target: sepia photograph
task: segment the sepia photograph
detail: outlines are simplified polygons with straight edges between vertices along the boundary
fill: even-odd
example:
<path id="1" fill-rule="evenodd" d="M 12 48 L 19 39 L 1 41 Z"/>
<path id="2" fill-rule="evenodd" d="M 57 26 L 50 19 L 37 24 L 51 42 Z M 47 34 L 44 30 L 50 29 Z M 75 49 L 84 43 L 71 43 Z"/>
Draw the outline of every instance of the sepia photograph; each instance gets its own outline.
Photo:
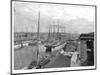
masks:
<path id="1" fill-rule="evenodd" d="M 12 51 L 11 49 L 12 55 L 11 53 L 12 58 L 11 62 L 12 68 L 11 66 L 12 72 L 13 74 L 22 73 L 34 73 L 43 72 L 62 71 L 76 70 L 89 69 L 95 69 L 96 67 L 96 20 L 96 9 L 95 11 L 96 7 L 94 5 L 68 4 L 60 3 L 56 3 L 28 1 L 14 1 L 12 0 L 11 5 L 12 3 L 11 9 L 11 13 L 12 23 L 11 27 L 12 31 Z"/>

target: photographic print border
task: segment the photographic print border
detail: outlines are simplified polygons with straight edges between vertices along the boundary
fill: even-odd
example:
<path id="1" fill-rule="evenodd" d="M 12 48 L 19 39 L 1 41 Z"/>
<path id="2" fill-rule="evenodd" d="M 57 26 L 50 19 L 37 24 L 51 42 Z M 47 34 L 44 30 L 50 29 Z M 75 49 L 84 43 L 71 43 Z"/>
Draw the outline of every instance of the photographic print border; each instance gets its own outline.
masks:
<path id="1" fill-rule="evenodd" d="M 22 74 L 32 74 L 41 73 L 45 73 L 58 72 L 64 72 L 73 71 L 77 71 L 90 70 L 96 70 L 97 68 L 97 6 L 95 5 L 79 4 L 65 3 L 60 3 L 52 2 L 48 2 L 34 1 L 28 1 L 24 0 L 26 1 L 22 0 L 11 0 L 10 3 L 10 14 L 11 12 L 10 17 L 11 15 L 10 20 L 11 20 L 10 23 L 10 29 L 11 27 L 10 32 L 10 47 L 11 45 L 10 50 L 10 56 L 11 54 L 10 59 L 10 73 L 11 75 Z M 13 74 L 12 70 L 13 72 L 12 65 L 12 1 L 19 2 L 27 2 L 40 3 L 53 4 L 65 5 L 69 5 L 82 6 L 86 6 L 95 7 L 95 33 L 94 31 L 95 35 L 94 33 L 95 37 L 94 35 L 95 40 L 94 44 L 95 50 L 95 55 L 94 58 L 95 56 L 94 60 L 95 59 L 94 63 L 95 61 L 94 67 L 95 65 L 95 68 L 87 69 L 81 69 L 69 70 L 65 70 L 55 71 L 51 71 L 39 72 L 35 72 L 23 73 L 19 73 Z"/>

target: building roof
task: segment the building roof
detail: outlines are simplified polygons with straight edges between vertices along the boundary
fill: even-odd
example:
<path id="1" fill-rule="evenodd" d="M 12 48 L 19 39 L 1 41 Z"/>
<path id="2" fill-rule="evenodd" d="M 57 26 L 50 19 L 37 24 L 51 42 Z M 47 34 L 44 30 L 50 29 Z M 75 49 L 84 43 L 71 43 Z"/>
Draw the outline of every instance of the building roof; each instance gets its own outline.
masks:
<path id="1" fill-rule="evenodd" d="M 82 34 L 80 35 L 79 39 L 82 40 L 94 40 L 94 32 L 90 32 L 92 33 Z"/>

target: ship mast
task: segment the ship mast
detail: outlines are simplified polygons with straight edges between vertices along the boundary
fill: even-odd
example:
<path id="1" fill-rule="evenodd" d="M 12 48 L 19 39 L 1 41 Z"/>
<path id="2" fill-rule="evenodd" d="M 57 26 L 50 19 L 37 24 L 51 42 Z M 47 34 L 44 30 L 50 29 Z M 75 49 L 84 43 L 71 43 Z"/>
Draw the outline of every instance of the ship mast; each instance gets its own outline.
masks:
<path id="1" fill-rule="evenodd" d="M 40 27 L 40 10 L 38 13 L 38 21 L 37 34 L 37 64 L 38 66 L 39 58 L 39 39 L 40 29 L 39 31 Z"/>
<path id="2" fill-rule="evenodd" d="M 49 30 L 48 39 L 49 41 L 50 35 L 50 30 L 51 32 L 50 28 L 50 24 L 49 26 Z"/>

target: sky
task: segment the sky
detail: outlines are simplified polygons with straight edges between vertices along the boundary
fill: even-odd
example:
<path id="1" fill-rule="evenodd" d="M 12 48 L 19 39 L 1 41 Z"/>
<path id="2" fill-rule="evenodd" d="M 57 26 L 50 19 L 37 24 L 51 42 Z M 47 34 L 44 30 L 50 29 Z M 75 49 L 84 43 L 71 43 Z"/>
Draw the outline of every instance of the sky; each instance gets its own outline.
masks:
<path id="1" fill-rule="evenodd" d="M 25 2 L 13 2 L 12 5 L 13 16 L 14 32 L 37 32 L 38 21 L 39 13 L 40 11 L 40 32 L 48 32 L 49 25 L 56 25 L 60 24 L 58 25 L 63 26 L 65 27 L 65 31 L 67 32 L 76 33 L 85 33 L 92 32 L 94 31 L 95 15 L 95 8 L 90 6 L 82 6 L 68 5 L 52 4 L 37 3 Z"/>

